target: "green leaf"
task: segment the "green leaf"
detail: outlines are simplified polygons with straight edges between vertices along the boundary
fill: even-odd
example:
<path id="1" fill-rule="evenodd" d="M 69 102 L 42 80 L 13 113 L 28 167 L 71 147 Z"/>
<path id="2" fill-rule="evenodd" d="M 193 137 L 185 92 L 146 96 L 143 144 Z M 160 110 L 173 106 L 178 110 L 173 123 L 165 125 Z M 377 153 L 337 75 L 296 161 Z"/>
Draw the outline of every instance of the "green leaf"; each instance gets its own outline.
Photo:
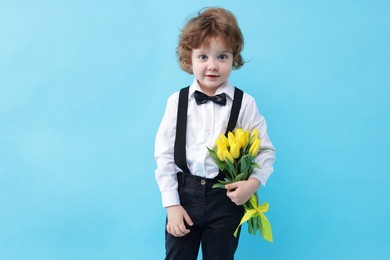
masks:
<path id="1" fill-rule="evenodd" d="M 220 183 L 224 185 L 232 183 L 233 181 L 229 179 L 224 179 L 226 180 L 219 180 L 219 184 Z"/>
<path id="2" fill-rule="evenodd" d="M 208 151 L 209 151 L 210 155 L 214 160 L 216 163 L 221 162 L 218 157 L 216 151 L 213 150 L 207 147 Z"/>
<path id="3" fill-rule="evenodd" d="M 226 162 L 228 166 L 229 173 L 231 174 L 232 178 L 234 178 L 237 174 L 237 172 L 233 164 L 233 163 L 228 160 L 226 160 Z"/>
<path id="4" fill-rule="evenodd" d="M 253 220 L 254 228 L 253 226 L 254 230 L 254 234 L 252 235 L 256 235 L 257 231 L 260 230 L 259 219 L 258 217 L 254 217 Z"/>
<path id="5" fill-rule="evenodd" d="M 231 181 L 232 179 L 233 181 L 233 177 L 232 177 L 230 172 L 229 171 L 227 164 L 224 164 L 224 168 L 222 168 L 224 169 L 220 168 L 222 172 L 225 176 L 225 180 Z"/>
<path id="6" fill-rule="evenodd" d="M 260 147 L 259 150 L 259 151 L 263 151 L 270 150 L 274 151 L 276 150 L 272 147 L 262 146 L 264 147 Z"/>
<path id="7" fill-rule="evenodd" d="M 214 188 L 225 188 L 225 185 L 228 184 L 232 183 L 233 181 L 229 179 L 224 179 L 226 180 L 219 180 L 219 183 L 217 183 L 212 186 Z"/>
<path id="8" fill-rule="evenodd" d="M 251 164 L 253 168 L 256 168 L 261 169 L 260 165 L 254 162 L 251 163 Z"/>
<path id="9" fill-rule="evenodd" d="M 219 183 L 217 183 L 213 185 L 212 188 L 221 188 L 225 189 L 225 184 Z"/>
<path id="10" fill-rule="evenodd" d="M 239 162 L 240 166 L 240 172 L 245 172 L 249 170 L 250 164 L 248 164 L 247 159 L 248 159 L 248 155 L 244 155 L 244 157 L 243 155 Z"/>
<path id="11" fill-rule="evenodd" d="M 247 221 L 248 229 L 248 233 L 253 235 L 253 230 L 252 219 L 250 219 Z"/>
<path id="12" fill-rule="evenodd" d="M 240 181 L 243 180 L 244 175 L 245 177 L 245 172 L 243 172 L 239 174 L 234 178 L 234 182 Z"/>
<path id="13" fill-rule="evenodd" d="M 243 206 L 245 210 L 249 210 L 250 209 L 249 202 L 245 202 L 243 205 Z M 248 201 L 249 201 L 249 200 L 248 199 Z"/>
<path id="14" fill-rule="evenodd" d="M 243 154 L 248 154 L 249 148 L 250 150 L 250 145 L 249 140 L 243 149 Z"/>
<path id="15" fill-rule="evenodd" d="M 208 151 L 209 151 L 210 155 L 213 159 L 217 166 L 221 171 L 225 171 L 228 167 L 226 163 L 226 162 L 220 160 L 217 155 L 215 151 L 207 147 Z"/>
<path id="16" fill-rule="evenodd" d="M 227 169 L 228 166 L 227 165 L 225 162 L 219 161 L 220 162 L 216 162 L 217 167 L 222 171 L 225 171 L 223 170 Z"/>

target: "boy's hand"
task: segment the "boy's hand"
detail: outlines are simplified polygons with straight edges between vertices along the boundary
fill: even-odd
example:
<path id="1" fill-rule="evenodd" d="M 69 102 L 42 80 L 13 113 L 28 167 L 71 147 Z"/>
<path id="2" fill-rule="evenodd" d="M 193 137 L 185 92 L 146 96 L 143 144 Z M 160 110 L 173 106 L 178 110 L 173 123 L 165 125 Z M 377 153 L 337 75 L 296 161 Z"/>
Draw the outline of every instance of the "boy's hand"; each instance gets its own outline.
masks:
<path id="1" fill-rule="evenodd" d="M 184 220 L 188 225 L 192 226 L 193 224 L 192 220 L 191 219 L 185 209 L 180 205 L 174 205 L 176 206 L 171 206 L 167 208 L 168 223 L 167 224 L 166 229 L 168 233 L 176 237 L 180 237 L 184 236 L 190 232 L 191 231 L 185 227 Z"/>
<path id="2" fill-rule="evenodd" d="M 249 178 L 248 180 L 244 181 L 240 181 L 233 183 L 225 185 L 225 187 L 227 190 L 227 195 L 231 200 L 233 202 L 237 205 L 241 205 L 248 201 L 250 197 L 254 194 L 259 187 L 260 183 L 257 179 L 253 178 Z"/>

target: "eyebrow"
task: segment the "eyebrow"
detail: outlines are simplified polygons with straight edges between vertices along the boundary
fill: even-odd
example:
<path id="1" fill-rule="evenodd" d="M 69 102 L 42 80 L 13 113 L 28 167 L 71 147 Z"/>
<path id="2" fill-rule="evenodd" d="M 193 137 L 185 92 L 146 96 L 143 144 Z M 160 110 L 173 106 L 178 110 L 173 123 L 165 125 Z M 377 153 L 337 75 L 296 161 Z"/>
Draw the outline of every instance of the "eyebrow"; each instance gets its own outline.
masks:
<path id="1" fill-rule="evenodd" d="M 197 50 L 193 50 L 194 53 L 205 53 L 208 51 L 204 49 L 199 49 Z M 228 50 L 224 50 L 219 53 L 226 54 L 224 53 L 232 54 L 232 52 Z"/>

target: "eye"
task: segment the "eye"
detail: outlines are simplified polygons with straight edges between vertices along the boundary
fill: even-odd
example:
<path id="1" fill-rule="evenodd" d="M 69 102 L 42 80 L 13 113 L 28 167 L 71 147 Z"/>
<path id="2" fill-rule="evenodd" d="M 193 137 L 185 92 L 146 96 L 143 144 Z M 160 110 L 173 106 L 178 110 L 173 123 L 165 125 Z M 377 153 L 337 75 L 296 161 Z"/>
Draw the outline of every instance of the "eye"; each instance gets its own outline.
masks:
<path id="1" fill-rule="evenodd" d="M 207 60 L 207 56 L 203 54 L 201 54 L 200 56 L 199 54 L 199 59 L 203 61 L 206 60 Z"/>
<path id="2" fill-rule="evenodd" d="M 222 61 L 228 59 L 228 55 L 226 54 L 222 54 L 218 56 L 218 59 Z"/>

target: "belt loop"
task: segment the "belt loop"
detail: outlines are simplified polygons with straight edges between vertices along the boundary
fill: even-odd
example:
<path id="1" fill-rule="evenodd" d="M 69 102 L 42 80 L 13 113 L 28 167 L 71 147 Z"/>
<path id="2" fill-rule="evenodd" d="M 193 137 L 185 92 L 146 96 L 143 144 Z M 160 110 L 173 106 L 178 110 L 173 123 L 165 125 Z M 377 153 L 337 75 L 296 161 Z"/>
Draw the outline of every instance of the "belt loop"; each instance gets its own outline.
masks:
<path id="1" fill-rule="evenodd" d="M 181 186 L 184 187 L 186 186 L 186 180 L 185 180 L 187 176 L 186 176 L 187 174 L 183 172 L 178 172 L 177 177 L 178 175 L 178 182 L 180 182 Z"/>

